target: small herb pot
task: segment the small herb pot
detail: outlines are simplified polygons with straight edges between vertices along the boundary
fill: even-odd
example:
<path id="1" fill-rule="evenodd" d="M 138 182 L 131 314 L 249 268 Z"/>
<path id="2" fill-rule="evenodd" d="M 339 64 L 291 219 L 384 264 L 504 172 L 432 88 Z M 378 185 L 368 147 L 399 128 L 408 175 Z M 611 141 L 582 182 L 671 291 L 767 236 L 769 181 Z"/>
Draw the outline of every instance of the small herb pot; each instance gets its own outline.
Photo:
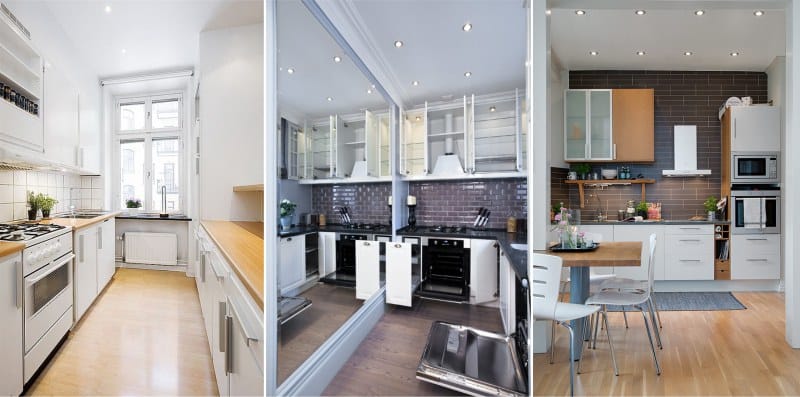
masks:
<path id="1" fill-rule="evenodd" d="M 29 209 L 28 212 L 28 220 L 33 221 L 37 220 L 36 219 L 38 210 L 36 209 Z"/>

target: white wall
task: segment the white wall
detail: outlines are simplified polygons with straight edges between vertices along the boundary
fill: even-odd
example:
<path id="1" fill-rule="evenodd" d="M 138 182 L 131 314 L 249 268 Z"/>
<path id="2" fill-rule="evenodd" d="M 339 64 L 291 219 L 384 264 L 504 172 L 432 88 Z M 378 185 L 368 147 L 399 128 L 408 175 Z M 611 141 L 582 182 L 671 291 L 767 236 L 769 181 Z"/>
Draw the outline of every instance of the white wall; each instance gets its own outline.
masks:
<path id="1" fill-rule="evenodd" d="M 800 246 L 800 213 L 793 204 L 800 200 L 800 184 L 795 183 L 796 177 L 791 180 L 787 178 L 782 188 L 783 200 L 783 212 L 784 242 L 782 256 L 785 264 L 786 328 L 786 340 L 793 348 L 800 348 L 800 269 L 797 265 Z M 797 176 L 800 172 L 800 134 L 800 87 L 800 64 L 793 54 L 800 52 L 800 28 L 795 21 L 800 21 L 800 9 L 795 2 L 788 2 L 786 9 L 786 97 L 786 109 L 784 123 L 784 176 Z"/>
<path id="2" fill-rule="evenodd" d="M 201 156 L 200 192 L 202 199 L 201 220 L 263 220 L 263 195 L 248 193 L 235 194 L 232 190 L 233 186 L 259 184 L 264 182 L 264 141 L 263 46 L 264 24 L 257 24 L 239 27 L 202 32 L 200 36 L 199 64 L 200 82 Z"/>

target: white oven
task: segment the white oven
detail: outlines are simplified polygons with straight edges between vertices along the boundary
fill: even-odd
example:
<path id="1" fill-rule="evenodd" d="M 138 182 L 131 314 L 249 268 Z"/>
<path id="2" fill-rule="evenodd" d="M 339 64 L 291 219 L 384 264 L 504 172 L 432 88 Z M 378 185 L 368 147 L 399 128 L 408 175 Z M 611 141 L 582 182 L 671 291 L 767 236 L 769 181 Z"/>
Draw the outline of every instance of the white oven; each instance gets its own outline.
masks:
<path id="1" fill-rule="evenodd" d="M 68 253 L 24 278 L 25 351 L 30 351 L 60 317 L 72 307 L 73 301 L 73 292 L 72 287 L 73 277 L 72 270 L 74 254 Z"/>

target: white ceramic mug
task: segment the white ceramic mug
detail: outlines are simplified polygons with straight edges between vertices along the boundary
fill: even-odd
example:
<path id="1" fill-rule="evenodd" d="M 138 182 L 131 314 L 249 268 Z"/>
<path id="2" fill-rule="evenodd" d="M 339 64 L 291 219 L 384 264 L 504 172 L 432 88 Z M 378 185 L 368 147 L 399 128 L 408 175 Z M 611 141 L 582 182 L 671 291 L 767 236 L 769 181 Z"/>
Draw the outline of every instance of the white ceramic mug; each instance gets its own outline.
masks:
<path id="1" fill-rule="evenodd" d="M 577 172 L 573 171 L 570 171 L 568 174 L 568 180 L 577 180 Z"/>
<path id="2" fill-rule="evenodd" d="M 741 97 L 742 105 L 747 106 L 753 105 L 752 104 L 752 97 L 747 96 L 749 97 Z"/>

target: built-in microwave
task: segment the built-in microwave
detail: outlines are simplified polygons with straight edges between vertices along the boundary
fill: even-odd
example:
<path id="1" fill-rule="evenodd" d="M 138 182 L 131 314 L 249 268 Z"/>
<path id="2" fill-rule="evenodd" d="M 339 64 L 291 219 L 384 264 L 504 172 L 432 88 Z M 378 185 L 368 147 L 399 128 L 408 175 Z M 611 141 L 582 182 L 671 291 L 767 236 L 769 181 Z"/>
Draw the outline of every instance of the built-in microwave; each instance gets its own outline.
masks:
<path id="1" fill-rule="evenodd" d="M 779 152 L 732 152 L 732 159 L 731 163 L 732 171 L 731 183 L 764 184 L 776 184 L 780 182 L 778 169 Z"/>

